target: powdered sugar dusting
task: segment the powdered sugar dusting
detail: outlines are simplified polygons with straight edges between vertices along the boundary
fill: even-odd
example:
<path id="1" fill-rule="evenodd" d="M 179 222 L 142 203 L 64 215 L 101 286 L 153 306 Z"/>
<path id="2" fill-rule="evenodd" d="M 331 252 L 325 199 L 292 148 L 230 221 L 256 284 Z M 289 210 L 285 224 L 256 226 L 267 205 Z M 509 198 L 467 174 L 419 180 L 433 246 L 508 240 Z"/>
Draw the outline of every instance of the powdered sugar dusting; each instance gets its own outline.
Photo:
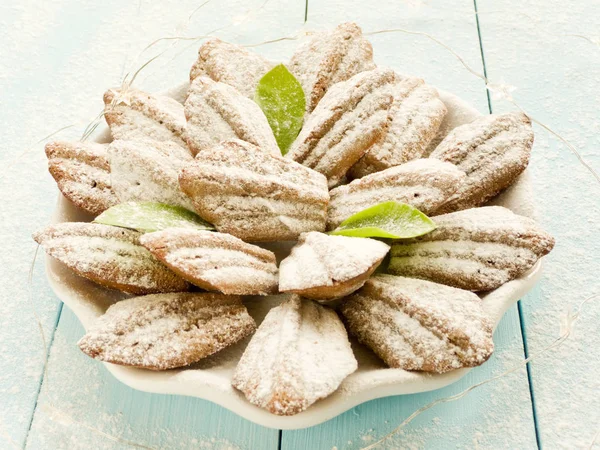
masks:
<path id="1" fill-rule="evenodd" d="M 363 288 L 342 305 L 341 310 L 348 322 L 351 332 L 376 352 L 389 366 L 409 370 L 421 370 L 441 373 L 459 368 L 483 364 L 493 351 L 492 325 L 485 315 L 479 297 L 469 292 L 425 281 L 388 275 L 376 275 L 369 280 Z"/>
<path id="2" fill-rule="evenodd" d="M 111 169 L 111 181 L 114 191 L 121 202 L 134 201 L 154 201 L 183 207 L 187 209 L 194 210 L 191 200 L 180 190 L 178 180 L 179 172 L 185 167 L 192 163 L 193 158 L 188 151 L 173 143 L 146 140 L 140 141 L 131 141 L 117 140 L 110 143 L 108 152 Z"/>
<path id="3" fill-rule="evenodd" d="M 249 344 L 235 371 L 232 384 L 244 393 L 250 402 L 266 409 L 275 414 L 284 415 L 295 414 L 305 409 L 316 401 L 329 395 L 336 389 L 345 377 L 356 370 L 357 364 L 349 344 L 345 329 L 334 311 L 297 296 L 292 296 L 289 300 L 270 310 Z"/>
<path id="4" fill-rule="evenodd" d="M 280 291 L 286 291 L 299 290 L 327 286 L 331 286 L 351 280 L 370 271 L 380 263 L 389 250 L 389 246 L 382 242 L 372 239 L 328 235 L 316 232 L 302 234 L 298 243 L 292 250 L 290 256 L 283 260 L 280 265 Z M 352 286 L 354 290 L 359 288 L 362 283 L 357 286 Z"/>
<path id="5" fill-rule="evenodd" d="M 372 174 L 338 187 L 330 191 L 331 198 L 328 213 L 328 229 L 333 230 L 344 220 L 356 213 L 374 205 L 388 201 L 395 201 L 401 203 L 406 203 L 418 209 L 425 214 L 429 214 L 445 202 L 458 188 L 465 178 L 465 174 L 450 163 L 442 163 L 438 160 L 432 159 L 419 159 Z"/>
<path id="6" fill-rule="evenodd" d="M 35 234 L 34 239 L 41 244 L 47 253 L 61 262 L 80 275 L 105 286 L 133 293 L 145 293 L 187 290 L 187 283 L 161 264 L 143 247 L 139 244 L 139 233 L 129 230 L 100 224 L 69 222 L 50 226 Z"/>
<path id="7" fill-rule="evenodd" d="M 161 370 L 189 365 L 241 339 L 253 331 L 255 327 L 254 321 L 248 314 L 239 297 L 204 293 L 174 293 L 153 295 L 124 300 L 113 305 L 94 324 L 79 342 L 80 348 L 90 356 L 108 362 L 157 370 Z"/>
<path id="8" fill-rule="evenodd" d="M 435 217 L 436 229 L 430 233 L 421 237 L 409 240 L 395 242 L 392 248 L 389 269 L 391 273 L 427 279 L 457 287 L 474 291 L 495 289 L 504 283 L 519 276 L 532 267 L 538 259 L 550 252 L 554 245 L 554 239 L 547 233 L 539 228 L 532 219 L 514 214 L 506 208 L 495 206 L 470 209 Z"/>
<path id="9" fill-rule="evenodd" d="M 275 255 L 269 251 L 247 243 L 233 236 L 221 233 L 177 228 L 170 228 L 165 230 L 147 234 L 141 237 L 141 243 L 159 259 L 184 278 L 204 289 L 215 290 L 228 294 L 252 295 L 267 294 L 276 292 L 278 277 Z"/>

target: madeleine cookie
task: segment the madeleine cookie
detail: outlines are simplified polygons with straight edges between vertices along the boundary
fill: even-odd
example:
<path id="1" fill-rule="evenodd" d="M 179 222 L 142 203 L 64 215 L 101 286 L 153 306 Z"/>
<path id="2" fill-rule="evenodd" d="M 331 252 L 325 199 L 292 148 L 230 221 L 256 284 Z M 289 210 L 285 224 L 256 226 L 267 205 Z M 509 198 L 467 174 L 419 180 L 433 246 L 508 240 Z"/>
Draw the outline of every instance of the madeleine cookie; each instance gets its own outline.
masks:
<path id="1" fill-rule="evenodd" d="M 190 365 L 237 342 L 252 333 L 256 329 L 256 324 L 242 303 L 240 297 L 211 293 L 171 293 L 150 295 L 123 300 L 111 305 L 105 313 L 97 319 L 78 343 L 81 350 L 90 357 L 110 363 L 153 370 L 165 370 Z"/>
<path id="2" fill-rule="evenodd" d="M 350 297 L 340 308 L 351 333 L 369 347 L 390 367 L 411 370 L 442 373 L 461 368 L 478 366 L 485 362 L 493 352 L 492 324 L 483 311 L 481 298 L 470 292 L 422 280 L 384 275 L 376 275 L 367 281 L 364 287 Z"/>
<path id="3" fill-rule="evenodd" d="M 49 226 L 33 235 L 33 239 L 44 248 L 47 254 L 64 264 L 78 275 L 91 280 L 103 286 L 134 294 L 186 291 L 189 287 L 188 283 L 159 262 L 149 251 L 139 244 L 140 233 L 130 230 L 106 225 L 91 223 L 67 222 Z"/>
<path id="4" fill-rule="evenodd" d="M 180 228 L 169 228 L 164 230 L 146 234 L 141 237 L 140 242 L 158 259 L 180 276 L 195 285 L 207 290 L 221 292 L 225 294 L 250 295 L 264 295 L 277 293 L 278 271 L 274 253 L 243 241 L 229 234 Z"/>
<path id="5" fill-rule="evenodd" d="M 317 300 L 323 300 L 334 299 L 346 296 L 360 288 L 379 265 L 389 250 L 389 246 L 383 242 L 372 239 L 329 235 L 317 232 L 309 232 L 301 235 L 296 246 L 292 250 L 290 255 L 281 262 L 280 267 L 279 288 L 280 292 L 294 293 Z"/>
<path id="6" fill-rule="evenodd" d="M 185 148 L 184 134 L 186 125 L 183 105 L 171 98 L 163 95 L 151 94 L 132 88 L 125 89 L 110 89 L 104 95 L 104 101 L 105 105 L 104 114 L 105 119 L 110 128 L 113 139 L 135 140 L 142 139 L 147 139 L 172 142 Z"/>
<path id="7" fill-rule="evenodd" d="M 483 204 L 512 184 L 515 180 L 527 167 L 534 138 L 531 121 L 524 113 L 510 113 L 506 114 L 485 116 L 470 123 L 456 128 L 442 141 L 430 157 L 453 163 L 467 174 L 467 179 L 456 192 L 436 213 L 441 214 L 479 206 Z"/>
<path id="8" fill-rule="evenodd" d="M 70 142 L 56 141 L 46 144 L 45 150 L 48 160 L 48 170 L 55 180 L 61 193 L 76 206 L 92 214 L 97 215 L 119 202 L 111 187 L 110 168 L 107 156 L 107 146 L 102 144 L 83 142 Z"/>
<path id="9" fill-rule="evenodd" d="M 295 240 L 302 232 L 316 230 L 324 232 L 329 198 L 326 180 L 324 176 L 286 158 L 270 154 L 251 144 L 240 140 L 226 141 L 197 157 L 193 164 L 182 170 L 179 179 L 181 188 L 192 199 L 196 212 L 203 218 L 214 225 L 218 231 L 231 234 L 246 241 L 262 241 Z"/>
<path id="10" fill-rule="evenodd" d="M 234 87 L 244 96 L 253 99 L 259 80 L 275 65 L 259 54 L 249 51 L 241 46 L 225 42 L 217 38 L 213 38 L 208 40 L 199 48 L 197 60 L 190 71 L 190 82 L 201 76 L 206 76 L 217 82 L 222 82 Z"/>
<path id="11" fill-rule="evenodd" d="M 120 202 L 135 201 L 155 201 L 184 207 L 193 211 L 192 201 L 180 190 L 178 179 L 180 171 L 194 161 L 189 151 L 171 142 L 149 141 L 151 140 L 135 141 L 116 140 L 111 143 L 108 150 L 111 172 L 111 181 L 114 191 Z"/>
<path id="12" fill-rule="evenodd" d="M 422 156 L 431 140 L 435 138 L 437 132 L 447 111 L 446 107 L 440 99 L 436 89 L 424 83 L 422 79 L 397 75 L 397 80 L 393 89 L 394 100 L 390 109 L 391 122 L 385 137 L 371 147 L 367 153 L 351 168 L 350 173 L 351 178 L 358 178 L 399 165 Z"/>
<path id="13" fill-rule="evenodd" d="M 554 245 L 554 238 L 540 228 L 532 219 L 514 214 L 508 209 L 497 206 L 490 206 L 465 210 L 434 217 L 437 228 L 428 234 L 417 238 L 394 242 L 391 251 L 391 259 L 388 269 L 391 273 L 425 279 L 472 291 L 482 291 L 494 289 L 526 272 L 542 257 L 550 252 Z"/>
<path id="14" fill-rule="evenodd" d="M 366 72 L 362 72 L 346 81 L 335 84 L 327 92 L 307 120 L 286 156 L 325 175 L 330 188 L 339 184 L 349 170 L 368 150 L 371 146 L 384 137 L 390 122 L 389 110 L 393 99 L 392 88 L 396 75 L 391 69 L 376 69 Z"/>
<path id="15" fill-rule="evenodd" d="M 255 145 L 263 151 L 276 155 L 281 154 L 273 133 L 265 115 L 257 104 L 243 95 L 230 85 L 214 81 L 209 78 L 201 76 L 195 79 L 190 86 L 185 104 L 185 115 L 187 119 L 187 144 L 194 155 L 204 150 L 209 150 L 214 146 L 225 140 L 240 139 Z"/>
<path id="16" fill-rule="evenodd" d="M 292 415 L 301 412 L 318 400 L 326 397 L 336 390 L 342 381 L 357 369 L 357 362 L 352 352 L 345 328 L 335 312 L 314 302 L 293 295 L 289 300 L 270 310 L 251 340 L 235 370 L 232 381 L 233 386 L 244 393 L 248 401 L 277 415 Z"/>
<path id="17" fill-rule="evenodd" d="M 354 23 L 344 23 L 339 25 L 332 31 L 315 33 L 311 39 L 299 47 L 290 60 L 289 69 L 299 81 L 305 93 L 307 104 L 306 109 L 308 113 L 312 112 L 330 87 L 336 83 L 344 81 L 361 72 L 374 69 L 373 52 L 370 42 L 363 37 L 361 29 Z"/>
<path id="18" fill-rule="evenodd" d="M 452 164 L 433 159 L 418 159 L 413 161 L 375 173 L 353 181 L 349 184 L 340 186 L 330 191 L 330 203 L 328 211 L 328 229 L 333 230 L 349 217 L 369 207 L 383 202 L 392 201 L 409 204 L 426 214 L 430 214 L 438 208 L 454 194 L 466 177 L 464 173 Z"/>

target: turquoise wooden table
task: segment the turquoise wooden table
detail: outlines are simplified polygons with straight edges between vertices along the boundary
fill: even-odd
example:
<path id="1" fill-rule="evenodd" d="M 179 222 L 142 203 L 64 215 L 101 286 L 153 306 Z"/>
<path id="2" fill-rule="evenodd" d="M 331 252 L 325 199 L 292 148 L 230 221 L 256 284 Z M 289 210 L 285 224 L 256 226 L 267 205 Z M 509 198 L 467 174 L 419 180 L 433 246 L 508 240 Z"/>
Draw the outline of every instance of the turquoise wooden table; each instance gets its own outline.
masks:
<path id="1" fill-rule="evenodd" d="M 598 29 L 600 2 L 568 0 L 408 0 L 404 1 L 308 0 L 118 1 L 86 2 L 71 0 L 11 2 L 0 0 L 0 101 L 1 163 L 0 374 L 0 448 L 44 449 L 155 448 L 168 449 L 361 449 L 376 441 L 421 407 L 518 366 L 515 372 L 479 387 L 457 401 L 435 405 L 377 448 L 512 448 L 600 448 L 599 300 L 587 302 L 566 343 L 543 352 L 561 333 L 561 316 L 584 299 L 600 292 L 600 184 L 575 156 L 575 149 L 593 170 L 600 171 L 600 35 Z M 498 349 L 490 361 L 453 386 L 435 392 L 376 400 L 362 405 L 318 427 L 284 432 L 260 427 L 208 402 L 192 398 L 146 394 L 121 385 L 99 364 L 82 356 L 75 344 L 84 332 L 74 315 L 55 298 L 46 281 L 40 257 L 27 280 L 35 246 L 29 235 L 48 222 L 57 196 L 39 141 L 65 127 L 55 136 L 75 140 L 100 110 L 103 90 L 120 83 L 122 76 L 156 54 L 162 55 L 140 73 L 135 83 L 148 90 L 160 90 L 184 81 L 200 44 L 194 40 L 162 40 L 143 52 L 145 46 L 162 37 L 197 37 L 210 32 L 226 40 L 249 45 L 300 35 L 307 30 L 330 27 L 347 20 L 357 21 L 367 33 L 393 28 L 398 31 L 371 35 L 377 60 L 461 96 L 484 113 L 522 108 L 538 122 L 530 171 L 539 222 L 557 237 L 557 247 L 546 261 L 543 279 L 536 288 L 506 314 L 494 336 Z M 286 59 L 298 42 L 282 40 L 255 48 L 272 59 Z M 50 354 L 44 371 L 44 343 Z M 526 368 L 522 361 L 533 354 L 535 359 Z"/>

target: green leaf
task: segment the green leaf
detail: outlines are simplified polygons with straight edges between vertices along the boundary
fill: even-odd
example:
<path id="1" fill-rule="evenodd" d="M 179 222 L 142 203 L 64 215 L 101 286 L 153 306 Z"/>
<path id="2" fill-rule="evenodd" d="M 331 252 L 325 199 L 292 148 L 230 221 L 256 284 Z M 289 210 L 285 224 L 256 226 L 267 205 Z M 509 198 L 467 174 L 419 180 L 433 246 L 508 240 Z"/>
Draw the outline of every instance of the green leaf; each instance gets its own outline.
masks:
<path id="1" fill-rule="evenodd" d="M 290 146 L 297 136 L 302 126 L 305 109 L 305 97 L 302 87 L 298 81 L 283 64 L 279 64 L 262 77 L 255 92 L 255 101 L 263 111 L 273 132 L 282 154 L 286 154 Z"/>
<path id="2" fill-rule="evenodd" d="M 398 239 L 409 238 L 420 236 L 430 232 L 436 228 L 435 223 L 428 217 L 417 209 L 409 205 L 392 201 L 389 201 L 372 206 L 351 216 L 340 224 L 338 228 L 330 232 L 329 234 L 357 237 L 374 237 Z"/>
<path id="3" fill-rule="evenodd" d="M 191 228 L 203 230 L 214 230 L 214 227 L 193 212 L 182 207 L 156 202 L 126 202 L 111 207 L 95 218 L 94 222 L 102 224 L 115 226 L 132 229 L 142 232 L 151 232 L 173 227 L 187 228 Z"/>

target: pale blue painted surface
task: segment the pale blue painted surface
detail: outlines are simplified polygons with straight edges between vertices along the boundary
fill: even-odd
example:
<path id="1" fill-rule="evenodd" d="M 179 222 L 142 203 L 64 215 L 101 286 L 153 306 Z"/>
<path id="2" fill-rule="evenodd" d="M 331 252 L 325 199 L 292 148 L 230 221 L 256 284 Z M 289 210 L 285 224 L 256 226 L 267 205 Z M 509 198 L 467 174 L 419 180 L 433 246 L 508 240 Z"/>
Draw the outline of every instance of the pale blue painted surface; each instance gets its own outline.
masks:
<path id="1" fill-rule="evenodd" d="M 100 108 L 100 97 L 105 88 L 116 84 L 139 50 L 157 37 L 179 34 L 196 35 L 234 20 L 238 24 L 248 10 L 262 8 L 240 25 L 223 30 L 220 37 L 250 44 L 291 34 L 303 27 L 305 2 L 226 1 L 209 3 L 194 15 L 185 32 L 188 15 L 199 2 L 81 2 L 61 0 L 44 4 L 0 2 L 0 127 L 3 133 L 1 234 L 3 245 L 0 276 L 0 448 L 58 448 L 133 448 L 108 438 L 98 431 L 153 448 L 278 449 L 280 432 L 255 426 L 204 400 L 139 393 L 117 383 L 104 368 L 82 356 L 74 344 L 83 332 L 72 312 L 64 310 L 52 341 L 60 307 L 44 279 L 41 263 L 37 265 L 33 279 L 34 300 L 52 350 L 46 378 L 38 398 L 42 369 L 40 336 L 27 297 L 27 271 L 34 248 L 28 235 L 46 222 L 54 205 L 55 191 L 39 146 L 15 164 L 15 158 L 40 138 L 74 121 L 78 127 L 61 133 L 60 138 L 74 139 Z M 600 45 L 564 34 L 580 34 L 597 39 L 597 7 L 590 2 L 535 2 L 526 9 L 517 0 L 479 1 L 482 42 L 490 80 L 519 86 L 514 98 L 534 116 L 563 132 L 599 170 L 598 125 Z M 559 238 L 557 249 L 548 262 L 545 280 L 522 302 L 530 352 L 540 349 L 558 334 L 557 317 L 564 306 L 598 290 L 598 188 L 563 146 L 538 129 L 533 166 L 535 196 L 540 199 L 540 221 Z M 524 370 L 483 388 L 456 402 L 437 406 L 414 421 L 404 432 L 380 448 L 536 448 L 535 425 L 527 375 Z M 591 364 L 598 361 L 597 307 L 592 307 L 582 321 L 577 340 L 559 354 L 561 365 L 552 356 L 532 365 L 532 386 L 535 393 L 538 431 L 545 448 L 588 448 L 600 422 L 599 385 Z M 372 401 L 318 427 L 281 433 L 282 449 L 355 449 L 370 444 L 430 400 L 450 395 L 513 366 L 524 356 L 517 308 L 508 312 L 494 336 L 498 347 L 494 358 L 459 383 L 438 392 Z M 483 71 L 473 1 L 380 1 L 376 7 L 364 1 L 310 1 L 307 28 L 329 27 L 345 20 L 357 20 L 366 32 L 397 27 L 431 33 L 450 45 L 474 70 Z M 427 38 L 396 33 L 371 37 L 377 60 L 462 96 L 485 113 L 488 103 L 483 82 L 469 74 L 451 54 Z M 172 56 L 152 67 L 151 76 L 141 76 L 142 88 L 158 90 L 184 80 L 198 45 L 185 43 L 168 53 Z M 297 43 L 285 42 L 259 48 L 272 59 L 285 59 Z M 507 109 L 506 102 L 492 100 L 494 111 Z"/>

